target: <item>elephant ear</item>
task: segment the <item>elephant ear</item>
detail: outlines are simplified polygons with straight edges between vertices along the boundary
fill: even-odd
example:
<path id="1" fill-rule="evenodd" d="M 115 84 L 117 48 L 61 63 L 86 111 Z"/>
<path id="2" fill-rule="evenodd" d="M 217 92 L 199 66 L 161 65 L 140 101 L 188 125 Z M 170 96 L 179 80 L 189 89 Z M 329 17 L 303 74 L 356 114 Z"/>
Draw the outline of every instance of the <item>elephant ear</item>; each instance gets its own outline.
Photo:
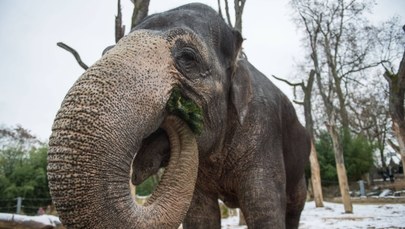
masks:
<path id="1" fill-rule="evenodd" d="M 239 60 L 236 66 L 235 72 L 232 77 L 231 87 L 231 91 L 230 95 L 231 101 L 236 111 L 238 118 L 239 122 L 242 126 L 245 118 L 248 113 L 249 105 L 250 100 L 251 102 L 252 96 L 251 73 L 245 60 Z"/>
<path id="2" fill-rule="evenodd" d="M 235 46 L 236 54 L 234 58 L 234 71 L 232 75 L 231 84 L 231 88 L 230 95 L 231 101 L 236 111 L 239 123 L 243 125 L 245 117 L 248 113 L 249 103 L 251 101 L 252 97 L 251 73 L 248 67 L 248 62 L 244 59 L 239 59 L 240 52 L 242 45 L 243 39 L 241 35 L 238 31 L 233 31 L 236 42 L 235 41 Z"/>

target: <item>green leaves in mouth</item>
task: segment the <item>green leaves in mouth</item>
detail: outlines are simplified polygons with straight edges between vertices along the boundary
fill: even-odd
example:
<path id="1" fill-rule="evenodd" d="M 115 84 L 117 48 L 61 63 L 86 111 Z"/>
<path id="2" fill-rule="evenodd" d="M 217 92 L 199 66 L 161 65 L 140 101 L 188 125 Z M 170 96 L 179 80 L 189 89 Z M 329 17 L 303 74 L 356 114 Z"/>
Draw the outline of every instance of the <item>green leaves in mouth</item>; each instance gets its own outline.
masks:
<path id="1" fill-rule="evenodd" d="M 172 91 L 171 95 L 165 108 L 171 113 L 178 116 L 188 124 L 190 128 L 195 134 L 200 135 L 202 131 L 203 127 L 203 120 L 202 109 L 192 100 L 182 95 L 182 94 L 179 88 L 175 87 Z"/>

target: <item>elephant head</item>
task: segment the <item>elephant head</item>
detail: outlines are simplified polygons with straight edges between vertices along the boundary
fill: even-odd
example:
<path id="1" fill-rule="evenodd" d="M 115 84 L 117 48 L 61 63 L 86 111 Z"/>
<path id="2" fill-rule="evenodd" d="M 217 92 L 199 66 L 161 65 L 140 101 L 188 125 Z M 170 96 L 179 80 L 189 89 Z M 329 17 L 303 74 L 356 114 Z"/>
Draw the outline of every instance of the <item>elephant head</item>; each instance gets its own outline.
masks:
<path id="1" fill-rule="evenodd" d="M 129 34 L 123 38 L 82 75 L 68 92 L 55 118 L 49 143 L 48 166 L 48 175 L 51 194 L 62 221 L 68 227 L 101 228 L 174 228 L 180 224 L 186 213 L 191 200 L 197 175 L 198 161 L 221 136 L 216 129 L 226 124 L 226 113 L 235 111 L 242 123 L 250 93 L 244 93 L 250 89 L 242 86 L 243 79 L 236 79 L 237 60 L 242 41 L 240 34 L 232 30 L 213 9 L 201 4 L 190 4 L 162 13 L 149 16 Z M 146 205 L 138 206 L 134 201 L 130 191 L 131 166 L 138 152 L 143 152 L 147 155 L 149 149 L 153 152 L 153 143 L 160 145 L 160 149 L 170 151 L 170 157 L 163 160 L 164 154 L 158 161 L 169 161 L 161 182 Z M 179 90 L 182 97 L 202 108 L 202 118 L 204 126 L 200 135 L 193 134 L 189 121 L 167 108 L 170 97 L 174 90 Z"/>

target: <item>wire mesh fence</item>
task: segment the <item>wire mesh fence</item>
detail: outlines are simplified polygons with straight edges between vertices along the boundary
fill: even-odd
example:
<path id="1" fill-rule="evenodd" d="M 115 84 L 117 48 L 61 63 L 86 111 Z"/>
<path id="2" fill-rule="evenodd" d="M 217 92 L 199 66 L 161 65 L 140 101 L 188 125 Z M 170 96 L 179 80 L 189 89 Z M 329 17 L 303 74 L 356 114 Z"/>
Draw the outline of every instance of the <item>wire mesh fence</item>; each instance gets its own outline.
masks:
<path id="1" fill-rule="evenodd" d="M 52 200 L 49 198 L 27 198 L 17 197 L 15 198 L 0 198 L 0 212 L 5 213 L 13 213 L 29 215 L 39 215 L 52 212 Z"/>

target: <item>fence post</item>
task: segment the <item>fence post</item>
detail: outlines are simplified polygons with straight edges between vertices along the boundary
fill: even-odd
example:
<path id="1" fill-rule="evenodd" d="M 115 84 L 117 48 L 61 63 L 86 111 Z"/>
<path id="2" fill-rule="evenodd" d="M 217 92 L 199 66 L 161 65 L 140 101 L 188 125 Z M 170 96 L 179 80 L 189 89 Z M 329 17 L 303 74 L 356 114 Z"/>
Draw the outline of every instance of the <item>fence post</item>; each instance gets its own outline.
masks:
<path id="1" fill-rule="evenodd" d="M 16 213 L 19 214 L 20 214 L 21 210 L 22 202 L 22 197 L 17 197 L 17 208 Z"/>
<path id="2" fill-rule="evenodd" d="M 366 197 L 366 193 L 365 189 L 364 182 L 363 180 L 359 180 L 358 182 L 360 189 L 360 196 L 362 197 Z"/>

